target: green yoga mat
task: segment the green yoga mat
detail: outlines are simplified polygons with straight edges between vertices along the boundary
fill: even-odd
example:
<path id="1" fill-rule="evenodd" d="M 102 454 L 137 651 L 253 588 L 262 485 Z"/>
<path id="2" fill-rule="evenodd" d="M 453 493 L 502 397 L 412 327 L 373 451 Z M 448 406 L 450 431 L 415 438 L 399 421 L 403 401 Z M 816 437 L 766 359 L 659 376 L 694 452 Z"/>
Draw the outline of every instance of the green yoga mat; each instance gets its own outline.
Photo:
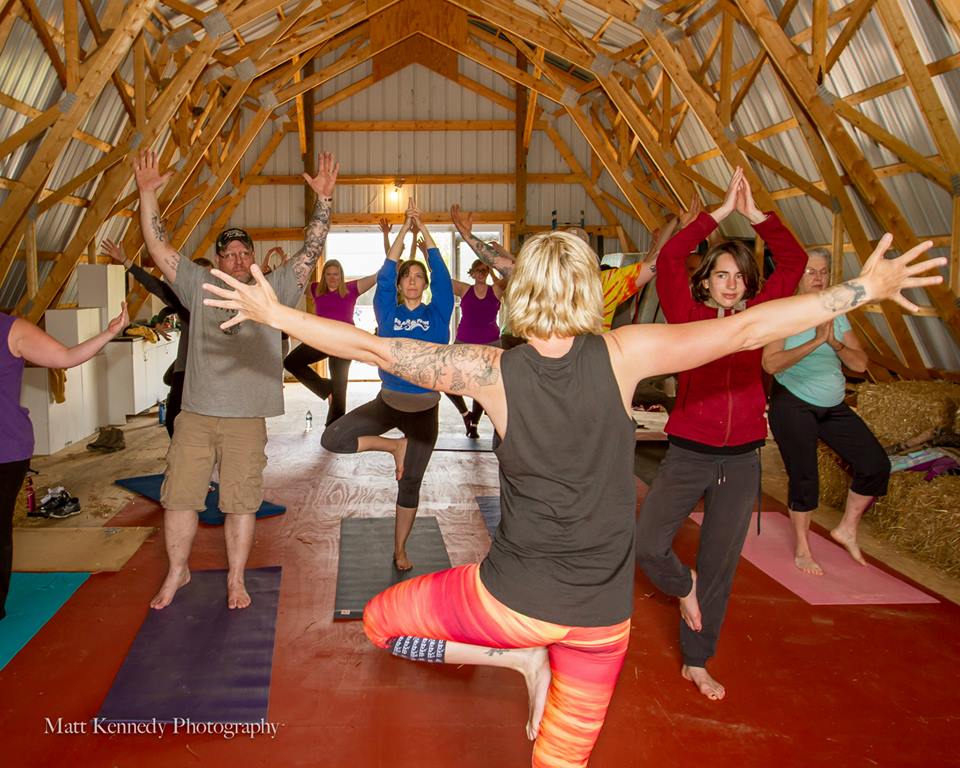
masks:
<path id="1" fill-rule="evenodd" d="M 14 572 L 11 578 L 10 590 L 6 602 L 6 617 L 0 621 L 0 670 L 4 667 L 35 635 L 86 580 L 90 574 L 77 572 L 67 573 L 24 573 Z"/>

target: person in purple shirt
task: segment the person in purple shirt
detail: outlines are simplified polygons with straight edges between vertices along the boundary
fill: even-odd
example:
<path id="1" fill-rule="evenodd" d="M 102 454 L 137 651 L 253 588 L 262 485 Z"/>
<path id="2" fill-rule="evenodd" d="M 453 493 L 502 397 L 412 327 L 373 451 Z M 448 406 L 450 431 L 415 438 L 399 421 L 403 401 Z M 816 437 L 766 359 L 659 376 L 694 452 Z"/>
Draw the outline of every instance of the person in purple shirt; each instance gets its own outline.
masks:
<path id="1" fill-rule="evenodd" d="M 93 357 L 128 324 L 127 305 L 123 302 L 121 313 L 112 320 L 105 331 L 69 349 L 31 323 L 23 319 L 0 313 L 0 539 L 0 619 L 5 617 L 5 602 L 9 589 L 12 564 L 12 521 L 17 497 L 33 454 L 34 436 L 28 410 L 19 405 L 25 361 L 40 367 L 64 369 L 80 365 Z"/>
<path id="2" fill-rule="evenodd" d="M 321 399 L 328 400 L 329 406 L 325 424 L 328 426 L 346 413 L 346 394 L 350 360 L 328 355 L 302 342 L 283 361 L 284 368 Z M 316 315 L 322 317 L 354 325 L 354 311 L 357 298 L 375 285 L 377 273 L 355 280 L 345 281 L 342 265 L 338 260 L 329 260 L 324 264 L 321 281 L 310 283 L 310 294 L 314 301 Z M 331 378 L 323 378 L 309 366 L 327 357 Z"/>
<path id="3" fill-rule="evenodd" d="M 454 280 L 453 285 L 454 294 L 460 298 L 461 316 L 455 340 L 457 344 L 499 345 L 500 333 L 498 318 L 502 296 L 506 288 L 507 279 L 505 277 L 488 284 L 487 279 L 491 270 L 482 260 L 476 259 L 471 265 L 468 275 L 474 280 L 472 284 Z M 477 428 L 483 412 L 482 406 L 475 399 L 469 411 L 462 395 L 447 394 L 448 399 L 456 406 L 464 422 L 467 438 L 479 439 Z"/>

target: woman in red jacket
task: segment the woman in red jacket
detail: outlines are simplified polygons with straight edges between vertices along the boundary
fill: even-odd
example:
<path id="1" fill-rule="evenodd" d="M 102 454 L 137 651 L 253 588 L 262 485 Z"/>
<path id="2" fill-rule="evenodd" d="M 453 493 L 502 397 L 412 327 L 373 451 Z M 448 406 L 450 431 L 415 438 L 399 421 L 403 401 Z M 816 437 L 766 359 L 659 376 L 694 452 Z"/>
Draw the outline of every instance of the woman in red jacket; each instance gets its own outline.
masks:
<path id="1" fill-rule="evenodd" d="M 682 675 L 710 699 L 722 699 L 726 690 L 706 672 L 706 661 L 714 655 L 734 576 L 760 486 L 760 451 L 767 433 L 760 349 L 738 352 L 679 374 L 678 398 L 666 426 L 670 445 L 638 518 L 637 561 L 657 588 L 680 599 L 680 640 L 683 659 Z M 665 245 L 658 260 L 657 290 L 666 319 L 671 325 L 735 314 L 754 304 L 793 295 L 806 265 L 806 252 L 774 213 L 764 214 L 754 203 L 749 185 L 738 167 L 722 204 L 710 214 L 702 213 Z M 777 267 L 764 284 L 751 249 L 741 242 L 729 241 L 711 247 L 690 279 L 685 268 L 686 256 L 734 210 L 747 218 L 772 251 Z M 671 547 L 677 531 L 701 498 L 705 505 L 695 572 L 681 562 Z"/>

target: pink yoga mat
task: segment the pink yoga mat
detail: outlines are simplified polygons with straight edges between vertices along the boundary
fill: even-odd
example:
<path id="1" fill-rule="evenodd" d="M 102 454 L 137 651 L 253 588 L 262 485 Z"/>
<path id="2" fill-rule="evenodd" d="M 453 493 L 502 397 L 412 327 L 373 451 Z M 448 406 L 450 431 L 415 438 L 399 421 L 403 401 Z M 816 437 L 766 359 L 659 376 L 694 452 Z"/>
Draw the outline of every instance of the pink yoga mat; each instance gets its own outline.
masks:
<path id="1" fill-rule="evenodd" d="M 872 565 L 863 566 L 855 562 L 840 545 L 811 531 L 810 540 L 812 554 L 825 572 L 822 576 L 807 574 L 796 568 L 793 561 L 794 544 L 792 528 L 789 518 L 777 512 L 763 512 L 761 534 L 757 537 L 755 514 L 741 555 L 769 576 L 811 605 L 892 604 L 914 604 L 937 603 L 937 599 L 917 589 Z M 691 518 L 698 524 L 702 524 L 703 512 L 692 513 Z"/>

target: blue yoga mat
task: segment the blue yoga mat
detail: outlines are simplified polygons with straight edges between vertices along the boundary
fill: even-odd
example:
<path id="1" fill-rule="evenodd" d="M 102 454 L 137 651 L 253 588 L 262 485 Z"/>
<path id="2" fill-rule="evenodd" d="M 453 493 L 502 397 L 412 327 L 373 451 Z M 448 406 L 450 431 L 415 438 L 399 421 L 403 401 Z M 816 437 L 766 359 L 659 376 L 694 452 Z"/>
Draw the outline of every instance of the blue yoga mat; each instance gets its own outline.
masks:
<path id="1" fill-rule="evenodd" d="M 475 498 L 491 539 L 493 538 L 501 519 L 500 496 L 476 496 Z"/>
<path id="2" fill-rule="evenodd" d="M 112 722 L 179 721 L 226 723 L 253 723 L 267 718 L 281 566 L 246 570 L 245 584 L 253 602 L 247 609 L 229 610 L 226 603 L 226 570 L 194 571 L 190 583 L 178 591 L 172 603 L 160 611 L 151 610 L 140 629 L 97 716 Z"/>
<path id="3" fill-rule="evenodd" d="M 164 474 L 156 474 L 115 480 L 116 484 L 126 489 L 156 501 L 160 501 L 161 486 L 164 478 Z M 223 525 L 225 516 L 219 509 L 219 483 L 211 483 L 213 490 L 209 491 L 205 501 L 206 509 L 199 514 L 199 521 L 208 525 Z M 257 518 L 269 517 L 281 514 L 286 511 L 285 506 L 263 501 L 256 514 Z"/>
<path id="4" fill-rule="evenodd" d="M 90 575 L 78 572 L 64 573 L 55 572 L 35 573 L 14 572 L 11 576 L 10 590 L 6 602 L 6 617 L 0 621 L 0 670 L 6 665 L 53 616 Z"/>

